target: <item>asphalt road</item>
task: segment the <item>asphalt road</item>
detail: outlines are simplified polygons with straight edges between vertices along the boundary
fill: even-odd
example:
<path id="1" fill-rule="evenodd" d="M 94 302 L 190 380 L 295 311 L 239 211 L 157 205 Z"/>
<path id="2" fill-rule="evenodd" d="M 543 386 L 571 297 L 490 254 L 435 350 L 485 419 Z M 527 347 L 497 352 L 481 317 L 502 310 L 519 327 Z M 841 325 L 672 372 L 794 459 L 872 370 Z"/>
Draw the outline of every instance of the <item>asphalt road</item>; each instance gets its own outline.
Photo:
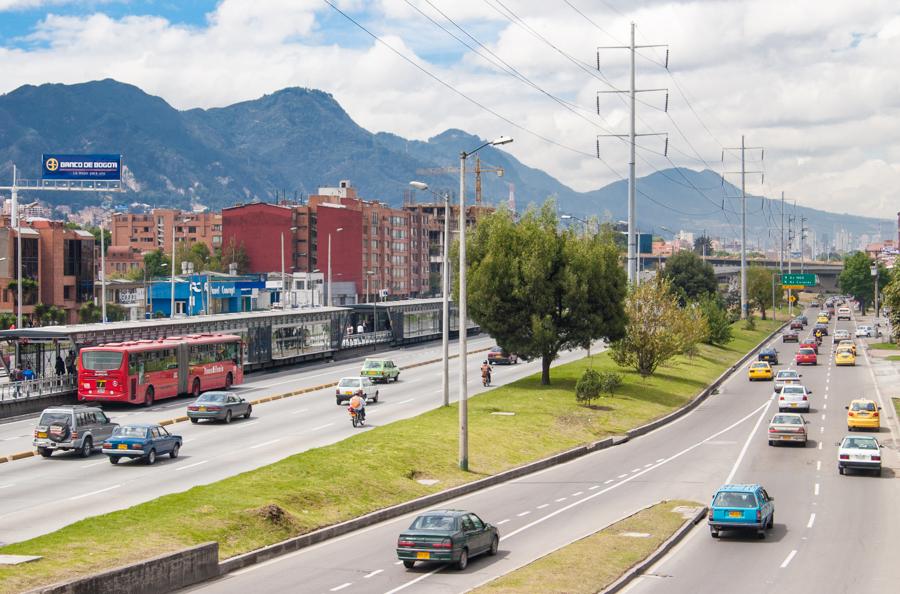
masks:
<path id="1" fill-rule="evenodd" d="M 400 382 L 379 385 L 379 402 L 367 406 L 368 428 L 353 429 L 345 407 L 335 406 L 334 387 L 257 405 L 250 420 L 234 420 L 230 425 L 178 423 L 167 428 L 185 438 L 179 459 L 161 458 L 154 467 L 131 461 L 113 467 L 101 453 L 84 460 L 71 453 L 59 453 L 48 459 L 33 457 L 0 465 L 0 542 L 7 543 L 28 539 L 85 518 L 138 504 L 168 493 L 180 492 L 277 461 L 291 454 L 338 441 L 357 432 L 416 415 L 439 406 L 442 399 L 440 362 L 404 370 L 404 364 L 440 358 L 440 342 L 378 355 L 394 359 L 401 368 Z M 267 374 L 253 374 L 235 390 L 250 399 L 334 381 L 345 375 L 358 375 L 362 359 L 314 365 Z M 155 422 L 183 414 L 190 397 L 162 402 L 149 409 L 122 406 L 108 413 L 117 422 Z M 7 437 L 2 447 L 11 452 L 30 449 L 34 418 L 0 426 L 0 437 Z M 540 370 L 539 360 L 494 368 L 493 385 L 502 385 Z M 484 391 L 478 370 L 486 352 L 468 355 L 469 395 Z M 469 352 L 494 345 L 489 336 L 477 336 L 469 339 Z M 456 400 L 458 359 L 450 359 L 451 399 Z M 562 354 L 557 364 L 584 356 L 583 351 Z"/>
<path id="2" fill-rule="evenodd" d="M 829 368 L 827 349 L 823 349 L 824 365 L 803 369 L 804 380 L 814 390 L 810 429 L 811 440 L 806 448 L 767 447 L 766 424 L 774 412 L 771 382 L 748 382 L 744 371 L 725 381 L 720 393 L 674 423 L 638 439 L 532 475 L 448 502 L 445 507 L 473 510 L 500 529 L 502 538 L 498 556 L 474 559 L 464 572 L 438 565 L 404 569 L 394 553 L 397 534 L 409 524 L 414 514 L 389 521 L 230 574 L 186 591 L 235 594 L 250 591 L 459 593 L 506 573 L 659 500 L 690 499 L 706 503 L 717 486 L 725 482 L 762 482 L 776 498 L 776 530 L 767 540 L 727 539 L 712 541 L 704 525 L 695 529 L 682 549 L 665 561 L 661 572 L 672 577 L 645 577 L 634 588 L 664 592 L 743 591 L 873 591 L 858 585 L 897 584 L 898 566 L 887 562 L 900 528 L 889 502 L 898 495 L 892 468 L 880 479 L 864 476 L 837 477 L 835 443 L 845 431 L 843 407 L 852 394 L 872 392 L 872 379 L 863 356 L 857 368 Z M 775 340 L 784 361 L 791 360 L 797 345 L 782 345 Z M 896 451 L 886 452 L 885 467 L 898 466 Z M 768 582 L 779 584 L 775 589 L 763 586 Z"/>

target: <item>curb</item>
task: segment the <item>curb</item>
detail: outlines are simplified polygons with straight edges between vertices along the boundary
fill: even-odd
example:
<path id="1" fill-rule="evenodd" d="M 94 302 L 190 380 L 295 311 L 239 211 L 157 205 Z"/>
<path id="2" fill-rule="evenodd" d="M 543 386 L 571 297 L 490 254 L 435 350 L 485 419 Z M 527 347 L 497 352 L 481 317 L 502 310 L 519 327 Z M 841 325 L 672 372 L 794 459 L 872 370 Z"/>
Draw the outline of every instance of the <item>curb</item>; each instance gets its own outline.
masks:
<path id="1" fill-rule="evenodd" d="M 680 528 L 665 541 L 652 553 L 646 558 L 633 566 L 621 576 L 598 594 L 612 594 L 620 591 L 633 580 L 648 569 L 663 557 L 677 544 L 681 541 L 694 526 L 700 522 L 707 513 L 708 508 L 704 505 L 693 517 L 685 521 Z"/>

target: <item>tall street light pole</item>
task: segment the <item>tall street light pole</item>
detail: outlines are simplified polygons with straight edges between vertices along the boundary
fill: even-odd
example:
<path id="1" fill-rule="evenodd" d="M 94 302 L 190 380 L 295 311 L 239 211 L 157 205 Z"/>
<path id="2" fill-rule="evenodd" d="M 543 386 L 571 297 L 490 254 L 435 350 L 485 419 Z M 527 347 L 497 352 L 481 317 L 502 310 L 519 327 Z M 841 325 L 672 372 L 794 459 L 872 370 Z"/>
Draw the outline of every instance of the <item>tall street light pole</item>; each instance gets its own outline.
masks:
<path id="1" fill-rule="evenodd" d="M 327 263 L 328 269 L 327 273 L 328 281 L 328 306 L 333 307 L 333 295 L 332 276 L 331 255 L 332 237 L 332 233 L 328 232 L 328 252 Z M 338 227 L 335 231 L 335 233 L 341 232 L 344 228 Z"/>
<path id="2" fill-rule="evenodd" d="M 17 193 L 17 168 L 13 164 L 13 181 L 11 189 L 11 215 L 16 234 L 16 248 L 17 252 L 16 263 L 17 293 L 17 301 L 16 328 L 21 330 L 22 326 L 23 289 L 22 266 L 22 249 L 20 219 L 19 213 Z M 18 364 L 18 342 L 16 355 Z"/>
<path id="3" fill-rule="evenodd" d="M 106 282 L 105 257 L 105 242 L 103 220 L 101 220 L 100 228 L 101 250 L 101 268 L 100 272 L 101 276 L 101 323 L 107 323 L 107 313 Z"/>
<path id="4" fill-rule="evenodd" d="M 449 285 L 449 236 L 450 214 L 449 193 L 444 193 L 442 197 L 444 202 L 444 222 L 442 258 L 442 358 L 443 372 L 442 376 L 443 398 L 443 406 L 449 406 Z M 428 190 L 437 195 L 433 190 L 429 190 L 428 185 L 422 182 L 413 181 L 409 183 L 413 188 L 421 190 Z"/>
<path id="5" fill-rule="evenodd" d="M 464 471 L 468 471 L 467 390 L 467 327 L 466 236 L 465 173 L 465 159 L 487 146 L 497 146 L 513 142 L 512 138 L 502 136 L 494 140 L 487 142 L 468 153 L 464 151 L 460 152 L 460 184 L 459 203 L 460 207 L 459 224 L 460 241 L 459 288 L 459 312 L 458 319 L 460 371 L 459 382 L 459 468 Z"/>

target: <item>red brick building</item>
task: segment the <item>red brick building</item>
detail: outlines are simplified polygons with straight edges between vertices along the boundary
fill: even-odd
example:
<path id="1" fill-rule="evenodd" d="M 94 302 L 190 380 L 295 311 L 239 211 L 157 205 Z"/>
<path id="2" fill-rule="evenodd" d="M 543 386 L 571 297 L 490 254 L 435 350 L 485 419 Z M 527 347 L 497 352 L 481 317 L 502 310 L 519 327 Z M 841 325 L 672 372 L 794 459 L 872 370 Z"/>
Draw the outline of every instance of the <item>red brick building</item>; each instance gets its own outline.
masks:
<path id="1" fill-rule="evenodd" d="M 160 248 L 167 254 L 171 254 L 173 234 L 177 243 L 186 242 L 190 245 L 200 242 L 206 244 L 211 253 L 222 244 L 222 217 L 220 213 L 205 212 L 197 213 L 171 209 L 153 209 L 151 213 L 145 214 L 121 213 L 113 215 L 111 223 L 112 246 L 127 246 L 146 253 Z"/>

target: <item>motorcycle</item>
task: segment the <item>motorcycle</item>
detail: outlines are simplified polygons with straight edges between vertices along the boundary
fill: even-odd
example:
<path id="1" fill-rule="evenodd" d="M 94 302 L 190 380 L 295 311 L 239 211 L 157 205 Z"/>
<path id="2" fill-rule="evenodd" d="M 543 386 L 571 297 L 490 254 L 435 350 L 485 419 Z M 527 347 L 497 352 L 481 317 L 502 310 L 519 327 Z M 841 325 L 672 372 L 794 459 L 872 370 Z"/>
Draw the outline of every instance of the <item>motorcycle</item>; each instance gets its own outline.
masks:
<path id="1" fill-rule="evenodd" d="M 348 407 L 349 412 L 351 417 L 351 421 L 354 428 L 359 427 L 365 426 L 365 414 L 363 409 L 358 411 L 352 407 Z"/>
<path id="2" fill-rule="evenodd" d="M 483 386 L 485 387 L 489 387 L 491 383 L 491 373 L 489 370 L 482 373 L 482 378 Z"/>

